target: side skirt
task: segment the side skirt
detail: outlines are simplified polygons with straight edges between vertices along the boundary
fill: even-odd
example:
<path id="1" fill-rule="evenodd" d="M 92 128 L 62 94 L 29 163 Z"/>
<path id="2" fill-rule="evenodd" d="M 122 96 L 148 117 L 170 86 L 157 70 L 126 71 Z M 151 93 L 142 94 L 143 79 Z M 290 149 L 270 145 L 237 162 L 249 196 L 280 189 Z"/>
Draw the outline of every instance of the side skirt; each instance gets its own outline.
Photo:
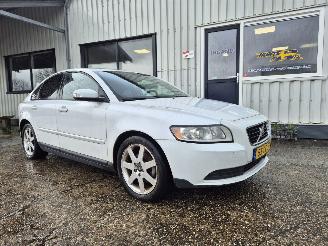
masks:
<path id="1" fill-rule="evenodd" d="M 97 158 L 92 157 L 75 152 L 63 149 L 49 145 L 41 143 L 38 143 L 41 149 L 46 152 L 65 158 L 78 162 L 92 166 L 103 169 L 108 171 L 115 172 L 114 166 L 112 163 L 101 160 Z"/>

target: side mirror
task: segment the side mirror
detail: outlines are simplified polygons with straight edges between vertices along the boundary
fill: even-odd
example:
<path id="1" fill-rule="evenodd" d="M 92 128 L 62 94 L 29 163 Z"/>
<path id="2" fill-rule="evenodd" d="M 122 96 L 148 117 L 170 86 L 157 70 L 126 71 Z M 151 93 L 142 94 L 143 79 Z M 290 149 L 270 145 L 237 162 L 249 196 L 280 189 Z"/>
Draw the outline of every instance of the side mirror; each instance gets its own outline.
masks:
<path id="1" fill-rule="evenodd" d="M 97 92 L 91 89 L 78 89 L 73 92 L 73 97 L 75 100 L 82 101 L 89 101 L 98 102 L 102 102 L 106 101 L 106 98 L 104 97 L 100 97 Z"/>

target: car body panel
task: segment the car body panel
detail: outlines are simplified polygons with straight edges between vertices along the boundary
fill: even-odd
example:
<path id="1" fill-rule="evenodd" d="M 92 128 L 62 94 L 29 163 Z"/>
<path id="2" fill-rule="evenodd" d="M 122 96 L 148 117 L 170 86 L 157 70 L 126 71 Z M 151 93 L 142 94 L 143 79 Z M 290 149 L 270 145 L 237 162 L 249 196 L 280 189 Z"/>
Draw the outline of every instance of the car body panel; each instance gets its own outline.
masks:
<path id="1" fill-rule="evenodd" d="M 186 113 L 195 115 L 198 117 L 203 116 L 201 117 L 212 119 L 216 121 L 226 120 L 231 121 L 239 120 L 245 118 L 251 117 L 260 114 L 252 109 L 247 108 L 237 105 L 218 101 L 209 99 L 190 97 L 182 97 L 180 98 L 161 98 L 154 100 L 150 99 L 146 100 L 126 102 L 127 104 L 136 105 L 139 107 L 145 107 L 152 108 L 181 113 Z"/>
<path id="2" fill-rule="evenodd" d="M 119 135 L 133 131 L 145 134 L 154 140 L 162 149 L 167 159 L 174 179 L 180 179 L 197 186 L 218 185 L 240 181 L 254 174 L 264 167 L 268 161 L 266 157 L 257 165 L 242 176 L 223 180 L 204 180 L 205 176 L 211 172 L 222 169 L 242 166 L 252 161 L 254 149 L 271 139 L 271 131 L 266 139 L 255 145 L 250 144 L 246 131 L 247 127 L 268 121 L 266 117 L 253 110 L 236 105 L 217 101 L 192 97 L 161 98 L 121 102 L 114 94 L 100 77 L 91 69 L 75 69 L 70 71 L 87 73 L 95 79 L 107 95 L 109 102 L 85 102 L 81 101 L 41 100 L 36 101 L 32 100 L 30 95 L 19 107 L 20 122 L 24 119 L 30 121 L 35 130 L 39 142 L 99 160 L 110 163 L 114 163 L 114 147 Z M 170 126 L 183 125 L 219 125 L 219 123 L 229 128 L 233 135 L 233 143 L 188 143 L 177 141 L 170 130 Z M 67 108 L 68 112 L 59 112 L 63 105 Z M 35 104 L 40 111 L 31 109 Z"/>
<path id="3" fill-rule="evenodd" d="M 95 157 L 103 160 L 107 160 L 107 147 L 106 143 L 107 139 L 107 124 L 106 113 L 110 103 L 104 103 L 81 101 L 76 101 L 62 100 L 58 102 L 59 109 L 63 106 L 68 112 L 62 112 L 58 111 L 57 118 L 57 130 L 60 135 L 60 148 L 75 152 L 80 152 L 88 156 Z"/>
<path id="4" fill-rule="evenodd" d="M 25 103 L 21 104 L 19 110 L 21 119 L 25 119 L 29 121 L 34 127 L 35 133 L 39 142 L 46 142 L 52 146 L 59 147 L 59 139 L 57 135 L 52 133 L 57 130 L 57 110 L 58 112 L 57 103 L 55 100 L 39 100 L 38 102 L 34 101 L 26 101 Z"/>

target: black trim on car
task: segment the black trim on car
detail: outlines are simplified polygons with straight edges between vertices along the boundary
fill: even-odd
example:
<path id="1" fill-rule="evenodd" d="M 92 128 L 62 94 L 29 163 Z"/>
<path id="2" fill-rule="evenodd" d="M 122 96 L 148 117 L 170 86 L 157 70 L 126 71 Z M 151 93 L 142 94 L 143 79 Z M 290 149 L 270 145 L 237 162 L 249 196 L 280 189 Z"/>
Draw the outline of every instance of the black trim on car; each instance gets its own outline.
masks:
<path id="1" fill-rule="evenodd" d="M 255 161 L 253 161 L 243 166 L 232 168 L 217 170 L 212 172 L 205 177 L 204 180 L 217 180 L 231 178 L 240 176 L 244 174 L 251 169 L 258 165 L 266 156 L 263 157 Z M 174 178 L 173 180 L 176 187 L 179 188 L 185 189 L 192 188 L 203 188 L 212 187 L 214 186 L 210 184 L 206 185 L 194 185 L 188 181 L 184 179 L 182 179 Z"/>
<path id="2" fill-rule="evenodd" d="M 42 150 L 59 156 L 65 158 L 85 164 L 103 169 L 108 171 L 115 172 L 115 169 L 113 163 L 102 160 L 89 156 L 78 153 L 73 151 L 65 150 L 61 148 L 42 143 L 38 143 L 40 147 Z"/>
<path id="3" fill-rule="evenodd" d="M 240 176 L 244 174 L 248 171 L 253 168 L 261 162 L 266 156 L 263 157 L 257 160 L 251 162 L 245 165 L 232 168 L 222 169 L 214 171 L 207 175 L 204 179 L 205 180 L 217 180 L 230 178 Z"/>
<path id="4" fill-rule="evenodd" d="M 174 181 L 174 185 L 178 188 L 184 189 L 185 188 L 193 188 L 194 186 L 193 184 L 188 181 L 184 179 L 182 179 L 174 178 L 173 181 Z"/>
<path id="5" fill-rule="evenodd" d="M 269 129 L 268 127 L 269 123 L 268 121 L 264 121 L 255 125 L 250 126 L 246 128 L 247 136 L 248 134 L 249 141 L 252 146 L 257 146 L 265 142 L 269 137 Z M 263 125 L 264 132 L 262 132 L 262 136 L 260 137 L 261 132 L 257 132 L 258 128 L 262 127 Z M 257 143 L 257 140 L 259 137 L 259 141 Z M 256 137 L 255 138 L 255 139 L 252 138 Z"/>

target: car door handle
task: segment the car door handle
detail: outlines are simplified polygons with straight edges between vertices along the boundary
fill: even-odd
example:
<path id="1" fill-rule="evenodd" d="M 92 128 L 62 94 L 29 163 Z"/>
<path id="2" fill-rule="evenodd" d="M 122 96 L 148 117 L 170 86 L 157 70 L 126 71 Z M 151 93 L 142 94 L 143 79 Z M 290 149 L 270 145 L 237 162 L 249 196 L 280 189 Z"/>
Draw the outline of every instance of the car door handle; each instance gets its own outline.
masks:
<path id="1" fill-rule="evenodd" d="M 63 106 L 59 108 L 59 112 L 68 112 L 68 108 L 65 106 Z"/>
<path id="2" fill-rule="evenodd" d="M 33 110 L 37 110 L 37 106 L 35 105 L 34 105 L 30 108 Z"/>

